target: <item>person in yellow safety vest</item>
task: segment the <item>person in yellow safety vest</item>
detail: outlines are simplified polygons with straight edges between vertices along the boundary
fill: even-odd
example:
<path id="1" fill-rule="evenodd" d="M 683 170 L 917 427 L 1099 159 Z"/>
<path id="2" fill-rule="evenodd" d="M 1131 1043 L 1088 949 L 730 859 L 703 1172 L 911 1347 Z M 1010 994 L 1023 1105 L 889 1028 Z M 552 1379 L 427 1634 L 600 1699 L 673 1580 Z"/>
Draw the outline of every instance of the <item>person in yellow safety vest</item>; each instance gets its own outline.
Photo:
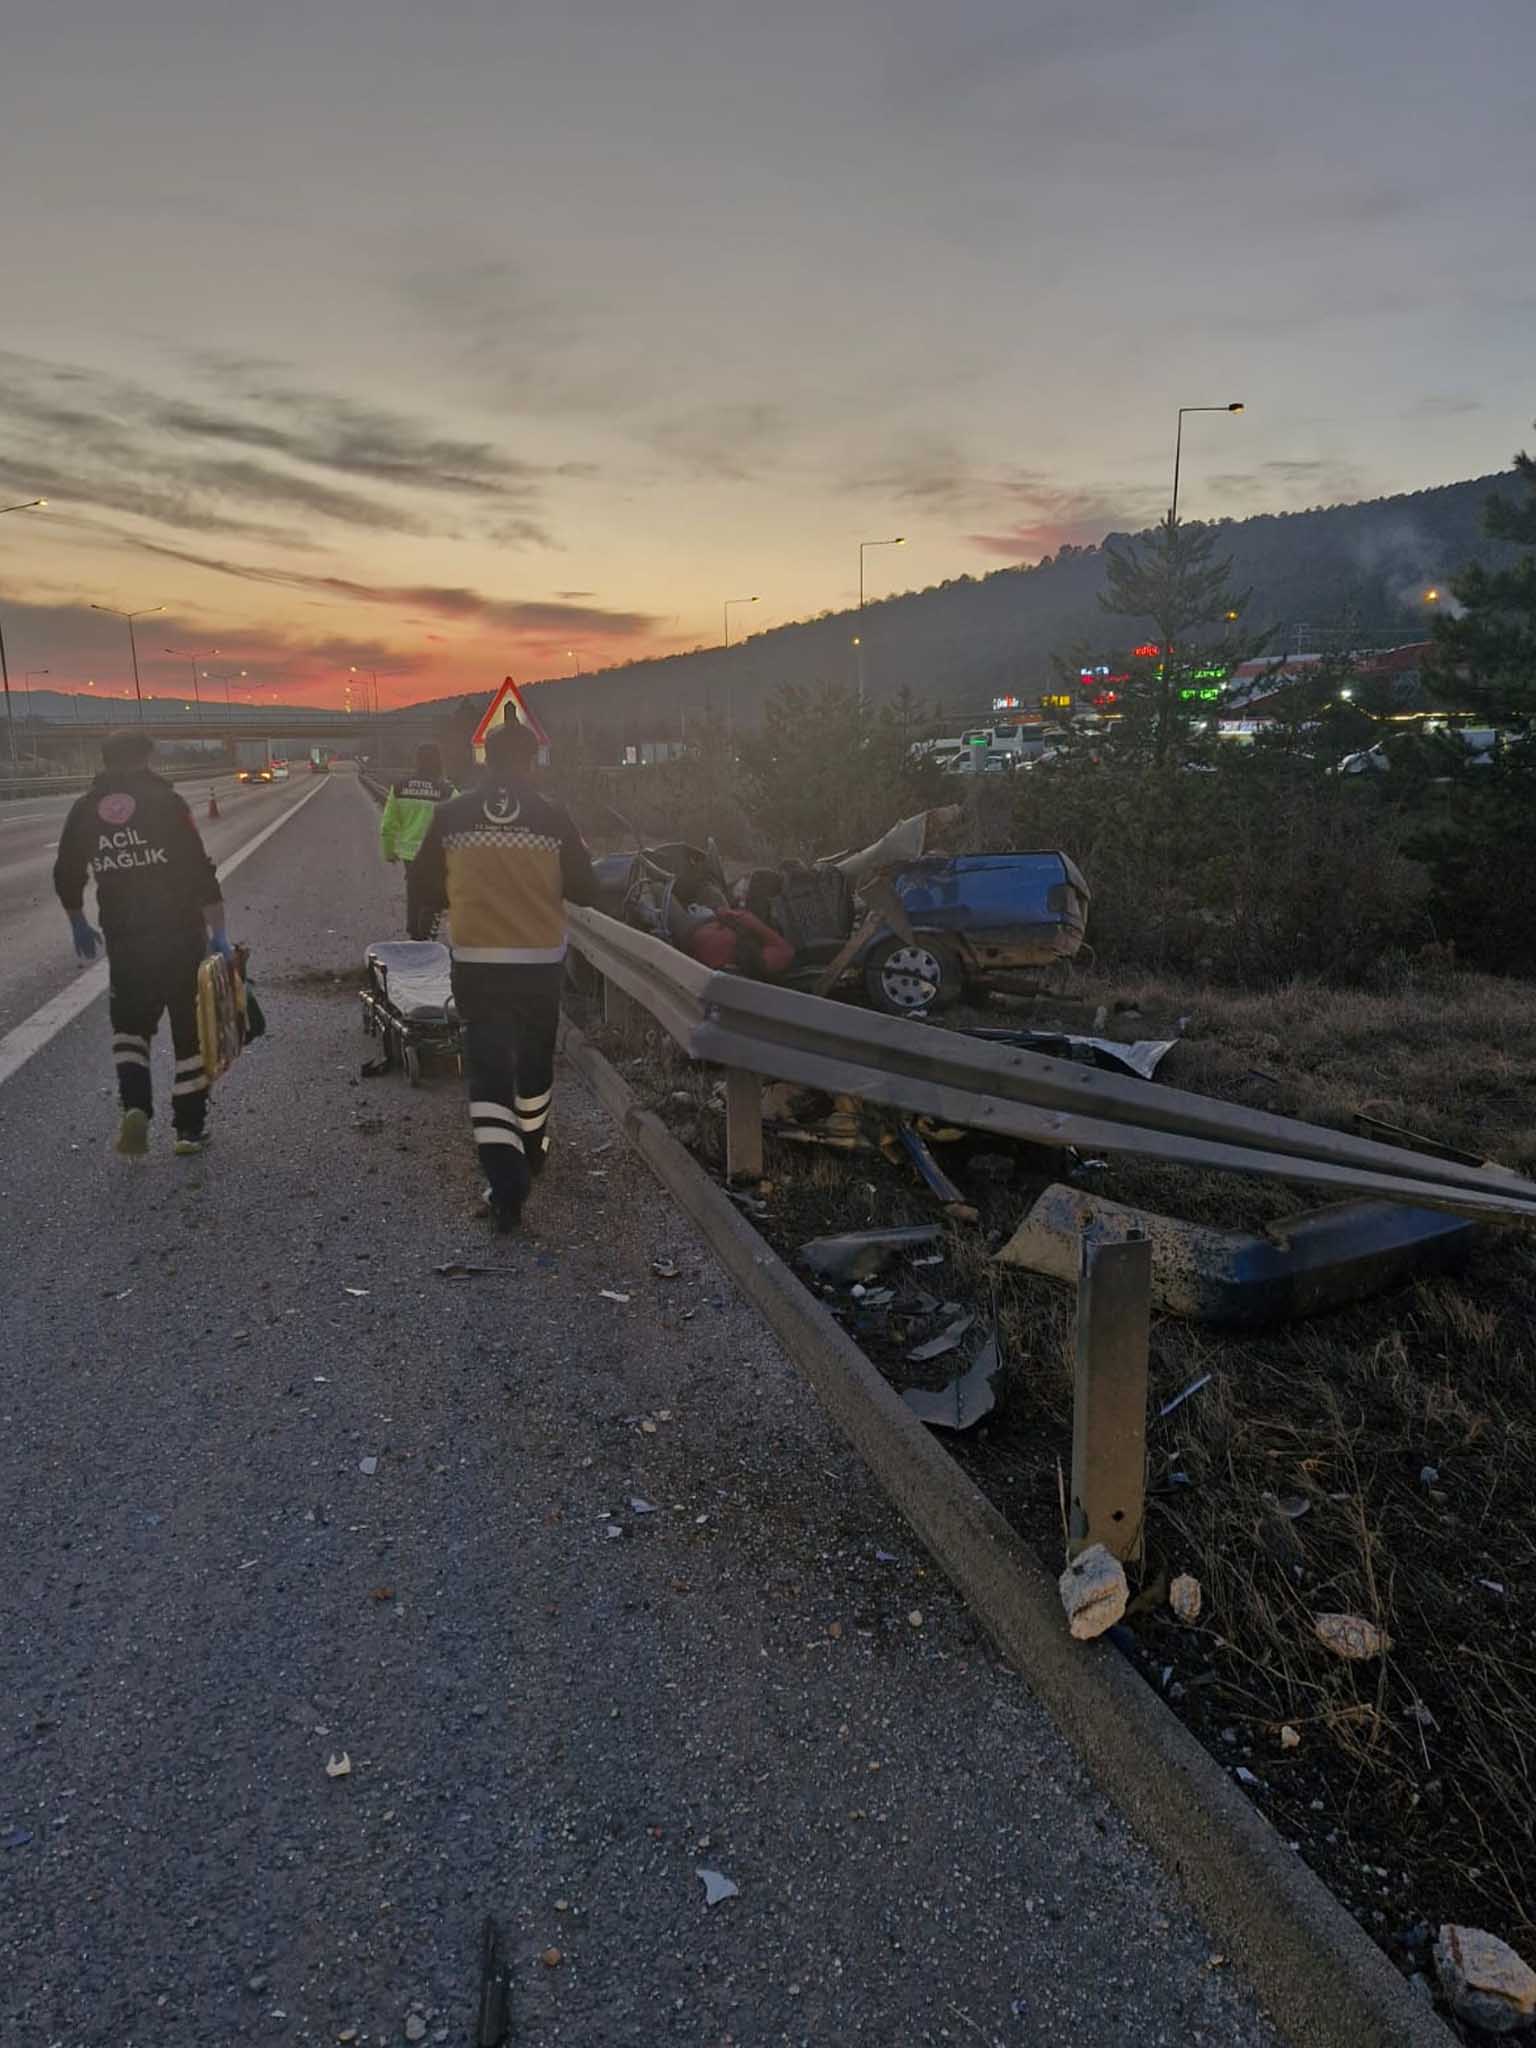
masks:
<path id="1" fill-rule="evenodd" d="M 438 917 L 437 909 L 423 902 L 416 861 L 437 806 L 458 794 L 454 786 L 444 778 L 442 755 L 437 745 L 428 742 L 418 749 L 415 773 L 392 784 L 380 822 L 380 847 L 386 862 L 403 861 L 406 866 L 406 920 L 408 936 L 415 941 L 432 938 Z"/>

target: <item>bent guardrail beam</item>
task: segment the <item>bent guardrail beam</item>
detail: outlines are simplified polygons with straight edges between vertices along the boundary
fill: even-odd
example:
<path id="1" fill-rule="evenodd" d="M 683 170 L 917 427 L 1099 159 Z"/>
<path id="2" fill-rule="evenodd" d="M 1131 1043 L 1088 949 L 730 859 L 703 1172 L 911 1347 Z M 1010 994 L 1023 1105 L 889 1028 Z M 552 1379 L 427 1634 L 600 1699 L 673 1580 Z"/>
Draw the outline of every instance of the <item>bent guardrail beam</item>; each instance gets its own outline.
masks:
<path id="1" fill-rule="evenodd" d="M 1243 1173 L 1491 1220 L 1536 1222 L 1536 1185 L 1503 1168 L 1466 1164 L 1008 1047 L 702 967 L 673 947 L 593 910 L 571 911 L 571 938 L 582 956 L 658 1019 L 688 1057 L 844 1094 L 1049 1147 L 1130 1153 L 1167 1163 Z"/>

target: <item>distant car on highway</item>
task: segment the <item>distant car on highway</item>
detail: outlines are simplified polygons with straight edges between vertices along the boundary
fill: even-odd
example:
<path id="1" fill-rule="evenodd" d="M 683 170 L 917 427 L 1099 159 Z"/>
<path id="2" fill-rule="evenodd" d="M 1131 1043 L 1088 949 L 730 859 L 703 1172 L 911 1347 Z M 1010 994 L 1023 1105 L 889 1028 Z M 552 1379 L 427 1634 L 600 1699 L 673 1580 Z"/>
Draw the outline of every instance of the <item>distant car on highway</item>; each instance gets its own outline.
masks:
<path id="1" fill-rule="evenodd" d="M 273 768 L 269 765 L 263 765 L 241 769 L 237 774 L 237 782 L 244 785 L 271 784 L 274 779 Z"/>
<path id="2" fill-rule="evenodd" d="M 983 774 L 1011 773 L 1020 758 L 1011 753 L 994 753 L 987 749 L 968 747 L 946 761 L 941 771 L 945 776 L 971 776 Z"/>
<path id="3" fill-rule="evenodd" d="M 289 778 L 290 771 L 289 762 L 285 759 L 273 758 L 269 764 L 273 780 L 285 780 Z"/>

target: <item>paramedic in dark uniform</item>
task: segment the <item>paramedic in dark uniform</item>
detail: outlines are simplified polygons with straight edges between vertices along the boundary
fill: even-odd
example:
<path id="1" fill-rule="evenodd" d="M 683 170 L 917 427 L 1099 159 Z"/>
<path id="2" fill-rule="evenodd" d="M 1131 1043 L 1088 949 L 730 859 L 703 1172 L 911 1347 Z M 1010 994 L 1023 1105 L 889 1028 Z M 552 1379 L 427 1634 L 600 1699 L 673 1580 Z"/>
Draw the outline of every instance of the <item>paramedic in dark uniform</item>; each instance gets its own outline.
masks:
<path id="1" fill-rule="evenodd" d="M 436 807 L 456 794 L 453 784 L 444 778 L 441 750 L 429 742 L 418 749 L 414 774 L 392 784 L 380 821 L 380 847 L 386 862 L 405 862 L 407 936 L 413 940 L 431 940 L 439 911 L 422 906 L 416 860 Z"/>
<path id="2" fill-rule="evenodd" d="M 590 854 L 567 812 L 538 793 L 531 780 L 539 744 L 530 729 L 510 720 L 485 737 L 485 778 L 475 787 L 436 808 L 417 859 L 422 903 L 450 914 L 453 992 L 461 1023 L 471 1122 L 492 1219 L 500 1233 L 516 1228 L 532 1176 L 544 1165 L 566 940 L 564 903 L 591 904 L 597 899 Z"/>
<path id="3" fill-rule="evenodd" d="M 145 1155 L 153 1106 L 149 1048 L 162 1012 L 169 1013 L 175 1065 L 172 1112 L 177 1154 L 199 1153 L 204 1148 L 208 1090 L 197 1026 L 197 979 L 200 962 L 211 949 L 232 959 L 218 879 L 187 805 L 167 781 L 151 771 L 152 741 L 140 731 L 110 735 L 103 748 L 104 769 L 71 809 L 64 824 L 53 874 L 54 888 L 69 919 L 78 958 L 89 963 L 104 939 L 109 969 L 109 1009 L 122 1115 L 115 1150 L 127 1157 Z M 82 912 L 86 879 L 95 880 L 99 933 Z"/>

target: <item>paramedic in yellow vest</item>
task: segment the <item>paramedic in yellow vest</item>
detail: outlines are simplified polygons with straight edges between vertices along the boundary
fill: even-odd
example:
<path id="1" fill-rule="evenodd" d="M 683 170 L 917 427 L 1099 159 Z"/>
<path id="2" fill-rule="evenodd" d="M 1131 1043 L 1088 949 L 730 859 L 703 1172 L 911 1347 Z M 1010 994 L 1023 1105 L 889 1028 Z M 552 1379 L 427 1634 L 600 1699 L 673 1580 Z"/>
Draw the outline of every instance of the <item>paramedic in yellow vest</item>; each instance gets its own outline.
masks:
<path id="1" fill-rule="evenodd" d="M 453 785 L 444 778 L 442 755 L 437 745 L 428 742 L 418 749 L 414 774 L 393 783 L 385 803 L 380 826 L 380 845 L 385 861 L 406 863 L 406 922 L 410 940 L 432 939 L 438 912 L 422 903 L 416 859 L 437 806 L 457 794 Z"/>
<path id="2" fill-rule="evenodd" d="M 532 783 L 539 742 L 525 726 L 510 720 L 491 729 L 485 739 L 485 775 L 479 785 L 435 810 L 420 856 L 422 903 L 448 910 L 451 928 L 453 996 L 463 1030 L 463 1058 L 473 1136 L 485 1178 L 487 1208 L 498 1234 L 516 1229 L 532 1178 L 542 1169 L 548 1152 L 556 1041 L 567 939 L 565 903 L 593 904 L 597 887 L 588 850 L 567 811 L 543 796 Z"/>

